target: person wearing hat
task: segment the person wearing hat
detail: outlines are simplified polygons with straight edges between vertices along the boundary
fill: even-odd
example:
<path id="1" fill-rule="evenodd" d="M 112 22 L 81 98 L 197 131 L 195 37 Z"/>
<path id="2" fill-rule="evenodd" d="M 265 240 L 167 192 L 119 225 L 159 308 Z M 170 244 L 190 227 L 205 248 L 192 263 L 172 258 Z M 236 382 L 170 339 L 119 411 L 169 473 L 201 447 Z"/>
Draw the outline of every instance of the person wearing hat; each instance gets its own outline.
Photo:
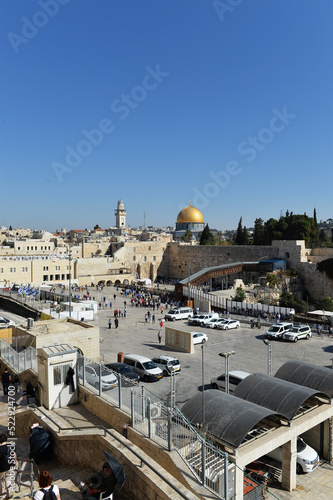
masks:
<path id="1" fill-rule="evenodd" d="M 87 485 L 87 489 L 83 492 L 83 496 L 86 500 L 91 499 L 104 499 L 108 498 L 112 499 L 113 492 L 117 482 L 116 478 L 108 462 L 105 462 L 103 465 L 102 470 L 97 474 L 89 479 Z"/>

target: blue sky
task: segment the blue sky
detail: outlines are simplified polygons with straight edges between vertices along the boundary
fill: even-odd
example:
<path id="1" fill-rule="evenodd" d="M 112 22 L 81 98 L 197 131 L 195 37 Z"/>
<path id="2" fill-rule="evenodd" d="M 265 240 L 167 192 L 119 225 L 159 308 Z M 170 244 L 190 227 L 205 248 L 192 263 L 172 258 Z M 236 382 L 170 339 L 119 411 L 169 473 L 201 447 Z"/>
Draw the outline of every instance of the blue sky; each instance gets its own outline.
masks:
<path id="1" fill-rule="evenodd" d="M 119 199 L 124 199 L 128 224 L 133 227 L 143 225 L 145 212 L 147 225 L 161 226 L 174 224 L 179 211 L 190 202 L 201 210 L 210 227 L 222 230 L 236 228 L 240 216 L 247 227 L 252 226 L 256 218 L 277 218 L 287 210 L 312 215 L 316 206 L 318 220 L 333 217 L 332 206 L 333 113 L 332 92 L 333 2 L 329 0 L 206 0 L 14 0 L 2 0 L 1 32 L 1 139 L 0 158 L 2 187 L 0 225 L 46 229 L 108 227 L 115 224 L 114 210 Z"/>

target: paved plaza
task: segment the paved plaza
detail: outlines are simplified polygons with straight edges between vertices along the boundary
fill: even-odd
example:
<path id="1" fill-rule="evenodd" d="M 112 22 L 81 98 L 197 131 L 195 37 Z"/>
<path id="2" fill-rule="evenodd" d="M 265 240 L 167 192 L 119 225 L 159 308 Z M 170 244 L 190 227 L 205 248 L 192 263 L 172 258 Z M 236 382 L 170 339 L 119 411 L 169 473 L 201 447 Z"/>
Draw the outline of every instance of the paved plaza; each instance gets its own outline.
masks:
<path id="1" fill-rule="evenodd" d="M 89 289 L 90 295 L 100 302 L 104 296 L 108 302 L 108 307 L 99 309 L 93 324 L 100 327 L 101 345 L 101 360 L 106 363 L 116 361 L 119 352 L 140 354 L 151 358 L 160 354 L 168 354 L 179 358 L 182 372 L 176 377 L 176 405 L 180 410 L 184 403 L 199 392 L 210 389 L 211 378 L 225 371 L 224 359 L 217 355 L 222 351 L 232 351 L 236 353 L 230 357 L 230 370 L 241 369 L 251 373 L 268 373 L 268 348 L 263 342 L 265 332 L 269 324 L 263 324 L 261 329 L 251 329 L 248 320 L 244 317 L 240 317 L 241 329 L 225 331 L 188 326 L 186 321 L 167 324 L 188 331 L 201 331 L 208 334 L 208 342 L 203 346 L 197 345 L 193 354 L 172 351 L 164 347 L 164 328 L 160 329 L 160 321 L 164 316 L 165 311 L 161 314 L 160 309 L 150 310 L 155 316 L 155 322 L 144 320 L 148 308 L 131 306 L 131 296 L 124 297 L 113 287 L 105 287 L 101 292 L 93 288 Z M 282 364 L 290 360 L 299 360 L 331 368 L 333 355 L 333 338 L 315 335 L 309 340 L 301 340 L 296 343 L 272 341 L 272 374 L 274 375 Z M 278 488 L 270 488 L 270 492 L 282 500 L 297 499 L 312 500 L 315 495 L 317 500 L 333 499 L 333 467 L 325 463 L 321 463 L 317 470 L 310 474 L 297 476 L 297 489 L 290 494 Z M 157 382 L 143 384 L 151 397 L 167 401 L 171 390 L 170 378 L 164 378 Z M 124 300 L 126 300 L 126 317 L 120 317 L 117 329 L 114 323 L 114 309 L 124 310 Z M 158 332 L 161 329 L 163 334 L 162 343 L 158 343 Z M 108 324 L 110 317 L 112 321 L 112 327 L 110 330 Z M 110 300 L 113 306 L 110 310 Z"/>

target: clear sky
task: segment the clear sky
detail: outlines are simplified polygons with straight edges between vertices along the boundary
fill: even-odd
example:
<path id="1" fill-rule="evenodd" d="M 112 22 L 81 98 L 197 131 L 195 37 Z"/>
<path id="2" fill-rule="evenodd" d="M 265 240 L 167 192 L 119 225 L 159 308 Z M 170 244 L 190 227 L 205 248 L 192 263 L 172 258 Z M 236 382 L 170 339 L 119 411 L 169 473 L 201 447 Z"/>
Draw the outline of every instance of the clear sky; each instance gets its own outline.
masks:
<path id="1" fill-rule="evenodd" d="M 191 201 L 203 214 L 210 227 L 222 230 L 236 228 L 240 216 L 247 227 L 252 226 L 256 218 L 277 218 L 287 210 L 312 215 L 316 206 L 318 220 L 332 217 L 333 102 L 332 95 L 333 1 L 328 0 L 1 0 L 1 70 L 0 76 L 1 120 L 1 225 L 50 230 L 92 228 L 96 223 L 104 228 L 115 225 L 114 210 L 119 199 L 124 200 L 128 224 L 133 227 L 145 224 L 155 226 L 174 225 L 179 211 Z"/>

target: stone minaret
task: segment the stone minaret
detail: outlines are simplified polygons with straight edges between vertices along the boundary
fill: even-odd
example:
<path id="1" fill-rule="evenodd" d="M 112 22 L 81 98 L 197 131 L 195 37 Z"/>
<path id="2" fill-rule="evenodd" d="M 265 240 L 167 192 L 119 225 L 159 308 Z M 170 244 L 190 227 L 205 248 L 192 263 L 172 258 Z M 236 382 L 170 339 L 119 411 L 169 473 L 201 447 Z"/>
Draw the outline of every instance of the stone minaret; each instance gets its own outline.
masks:
<path id="1" fill-rule="evenodd" d="M 116 222 L 116 226 L 118 229 L 122 229 L 126 228 L 126 211 L 124 208 L 124 204 L 122 200 L 119 200 L 117 205 L 117 209 L 115 210 Z"/>

